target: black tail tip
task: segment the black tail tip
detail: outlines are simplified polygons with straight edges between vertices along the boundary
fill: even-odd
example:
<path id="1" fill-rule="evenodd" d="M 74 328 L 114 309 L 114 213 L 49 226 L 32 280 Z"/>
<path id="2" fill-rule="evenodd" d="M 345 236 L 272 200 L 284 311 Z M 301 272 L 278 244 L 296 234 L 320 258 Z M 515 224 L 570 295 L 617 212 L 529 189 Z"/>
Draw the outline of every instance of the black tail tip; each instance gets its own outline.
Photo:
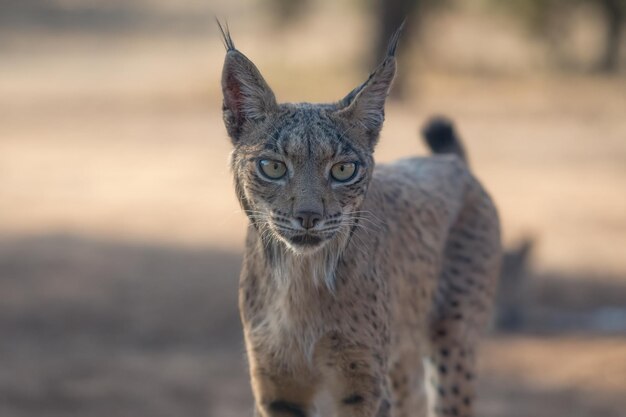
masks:
<path id="1" fill-rule="evenodd" d="M 429 148 L 436 154 L 452 154 L 456 155 L 466 163 L 468 162 L 464 147 L 455 130 L 453 122 L 449 119 L 443 116 L 434 116 L 426 123 L 422 129 L 422 134 Z"/>
<path id="2" fill-rule="evenodd" d="M 451 120 L 443 116 L 435 116 L 428 120 L 422 129 L 422 134 L 431 150 L 436 153 L 444 153 L 450 150 L 457 141 L 453 123 Z"/>

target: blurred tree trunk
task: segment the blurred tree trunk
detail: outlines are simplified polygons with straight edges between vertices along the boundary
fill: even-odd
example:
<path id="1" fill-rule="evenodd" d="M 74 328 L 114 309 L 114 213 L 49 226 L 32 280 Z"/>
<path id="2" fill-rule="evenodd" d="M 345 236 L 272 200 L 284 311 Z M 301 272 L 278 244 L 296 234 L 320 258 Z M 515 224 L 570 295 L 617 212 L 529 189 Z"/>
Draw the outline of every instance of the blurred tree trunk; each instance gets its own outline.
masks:
<path id="1" fill-rule="evenodd" d="M 603 9 L 606 21 L 606 34 L 605 47 L 598 69 L 603 72 L 613 72 L 617 69 L 619 61 L 619 48 L 626 16 L 626 1 L 622 0 L 601 0 L 600 5 Z"/>
<path id="2" fill-rule="evenodd" d="M 309 4 L 309 0 L 269 0 L 270 7 L 272 8 L 274 17 L 277 23 L 281 26 L 286 26 L 292 23 L 300 17 L 302 16 Z"/>

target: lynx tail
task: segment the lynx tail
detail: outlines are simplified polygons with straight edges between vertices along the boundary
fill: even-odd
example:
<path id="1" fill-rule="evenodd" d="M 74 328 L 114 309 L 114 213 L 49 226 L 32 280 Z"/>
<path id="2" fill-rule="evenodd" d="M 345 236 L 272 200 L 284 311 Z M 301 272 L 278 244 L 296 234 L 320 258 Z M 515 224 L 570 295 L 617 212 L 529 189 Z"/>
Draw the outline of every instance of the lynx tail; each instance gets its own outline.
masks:
<path id="1" fill-rule="evenodd" d="M 426 143 L 433 153 L 438 154 L 455 154 L 465 162 L 468 162 L 465 150 L 461 141 L 455 131 L 453 123 L 449 119 L 442 116 L 437 116 L 432 118 L 426 123 L 421 132 Z"/>

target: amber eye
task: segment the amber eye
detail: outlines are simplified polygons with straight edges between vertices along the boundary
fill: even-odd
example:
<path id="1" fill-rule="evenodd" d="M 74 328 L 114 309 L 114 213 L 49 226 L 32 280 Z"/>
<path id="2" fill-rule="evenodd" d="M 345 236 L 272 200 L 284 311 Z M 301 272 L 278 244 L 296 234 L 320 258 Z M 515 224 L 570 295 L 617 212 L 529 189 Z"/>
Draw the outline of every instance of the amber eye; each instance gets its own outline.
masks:
<path id="1" fill-rule="evenodd" d="M 283 162 L 272 160 L 263 159 L 259 161 L 259 166 L 263 174 L 270 179 L 279 179 L 285 176 L 287 170 L 286 166 Z"/>
<path id="2" fill-rule="evenodd" d="M 338 163 L 332 166 L 331 171 L 331 175 L 333 179 L 339 182 L 346 182 L 352 179 L 355 175 L 357 171 L 357 164 L 354 162 L 341 162 L 343 163 Z"/>

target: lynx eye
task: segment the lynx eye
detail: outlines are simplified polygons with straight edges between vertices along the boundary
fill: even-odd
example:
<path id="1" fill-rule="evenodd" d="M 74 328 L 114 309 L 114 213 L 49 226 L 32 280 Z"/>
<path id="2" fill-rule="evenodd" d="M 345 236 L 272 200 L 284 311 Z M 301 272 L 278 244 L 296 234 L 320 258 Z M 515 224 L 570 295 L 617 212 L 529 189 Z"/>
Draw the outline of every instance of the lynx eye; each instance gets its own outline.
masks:
<path id="1" fill-rule="evenodd" d="M 260 160 L 259 165 L 260 169 L 264 175 L 270 179 L 279 179 L 285 176 L 287 170 L 286 165 L 282 162 L 274 160 L 262 159 L 264 160 Z"/>
<path id="2" fill-rule="evenodd" d="M 331 175 L 333 179 L 339 182 L 346 182 L 352 179 L 355 175 L 357 171 L 357 164 L 354 162 L 341 162 L 343 163 L 338 163 L 332 166 L 331 171 Z"/>

